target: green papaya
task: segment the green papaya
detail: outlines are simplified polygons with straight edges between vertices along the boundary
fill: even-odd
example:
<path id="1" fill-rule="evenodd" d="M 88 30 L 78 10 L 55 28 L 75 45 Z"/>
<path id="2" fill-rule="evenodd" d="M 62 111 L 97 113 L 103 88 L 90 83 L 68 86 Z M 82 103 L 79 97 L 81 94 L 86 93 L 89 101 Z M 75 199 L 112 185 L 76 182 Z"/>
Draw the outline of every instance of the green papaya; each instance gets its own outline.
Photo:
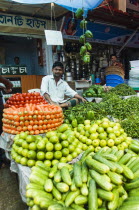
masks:
<path id="1" fill-rule="evenodd" d="M 90 30 L 86 30 L 85 35 L 86 38 L 92 38 L 93 36 L 92 32 Z"/>
<path id="2" fill-rule="evenodd" d="M 78 8 L 75 13 L 75 17 L 77 18 L 81 18 L 84 12 L 82 8 Z"/>

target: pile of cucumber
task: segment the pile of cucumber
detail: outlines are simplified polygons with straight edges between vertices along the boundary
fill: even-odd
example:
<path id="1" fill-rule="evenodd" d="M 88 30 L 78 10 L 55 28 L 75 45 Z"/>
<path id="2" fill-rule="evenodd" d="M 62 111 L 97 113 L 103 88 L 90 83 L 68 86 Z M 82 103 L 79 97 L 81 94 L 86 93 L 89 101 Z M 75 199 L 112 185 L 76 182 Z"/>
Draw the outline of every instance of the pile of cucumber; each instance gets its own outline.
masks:
<path id="1" fill-rule="evenodd" d="M 130 149 L 123 150 L 119 150 L 116 148 L 111 148 L 105 147 L 101 149 L 95 154 L 90 148 L 84 152 L 80 160 L 72 165 L 65 163 L 59 163 L 55 165 L 51 168 L 47 167 L 41 162 L 37 162 L 36 166 L 32 167 L 32 172 L 30 176 L 30 183 L 26 186 L 27 192 L 26 190 L 27 203 L 31 210 L 38 210 L 42 209 L 55 210 L 98 210 L 125 210 L 130 209 L 135 210 L 139 209 L 139 198 L 138 200 L 139 192 L 139 157 L 137 153 L 139 152 L 139 142 L 133 140 L 130 146 Z"/>

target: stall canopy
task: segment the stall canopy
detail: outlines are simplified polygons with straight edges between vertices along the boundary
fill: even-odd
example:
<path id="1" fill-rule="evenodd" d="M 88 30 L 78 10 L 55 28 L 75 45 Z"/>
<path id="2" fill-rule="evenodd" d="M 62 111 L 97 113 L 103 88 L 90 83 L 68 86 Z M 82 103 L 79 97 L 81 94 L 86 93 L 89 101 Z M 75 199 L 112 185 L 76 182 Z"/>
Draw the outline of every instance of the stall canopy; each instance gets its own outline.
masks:
<path id="1" fill-rule="evenodd" d="M 54 3 L 67 9 L 74 12 L 78 9 L 76 8 L 80 8 L 84 7 L 85 12 L 86 11 L 91 10 L 95 8 L 100 5 L 103 1 L 104 0 L 52 0 L 54 1 L 50 0 L 11 0 L 11 1 L 20 3 L 25 4 L 39 4 Z"/>

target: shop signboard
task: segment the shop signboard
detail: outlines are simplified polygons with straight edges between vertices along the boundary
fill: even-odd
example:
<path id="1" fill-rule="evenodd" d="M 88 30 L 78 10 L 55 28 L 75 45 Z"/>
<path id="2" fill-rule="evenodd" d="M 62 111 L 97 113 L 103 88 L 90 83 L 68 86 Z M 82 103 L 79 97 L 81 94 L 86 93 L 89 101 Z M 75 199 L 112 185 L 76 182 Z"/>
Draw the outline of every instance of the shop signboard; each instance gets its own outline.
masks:
<path id="1" fill-rule="evenodd" d="M 46 21 L 42 19 L 32 17 L 28 17 L 20 15 L 16 15 L 6 14 L 0 13 L 0 26 L 14 27 L 23 28 L 29 29 L 42 30 L 46 29 Z"/>
<path id="2" fill-rule="evenodd" d="M 0 65 L 0 69 L 1 75 L 26 75 L 27 73 L 27 67 L 25 65 L 17 66 L 4 65 Z"/>
<path id="3" fill-rule="evenodd" d="M 122 46 L 127 40 L 131 35 L 133 32 L 133 30 L 128 29 L 125 27 L 121 27 L 116 25 L 108 24 L 97 22 L 91 22 L 89 21 L 87 25 L 87 29 L 91 31 L 93 34 L 93 38 L 89 38 L 88 41 L 91 42 L 101 43 L 105 44 L 116 45 Z M 65 16 L 63 19 L 60 30 L 62 31 L 63 37 L 65 39 L 75 40 L 79 40 L 79 38 L 83 33 L 83 29 L 80 28 L 80 20 L 74 19 L 68 16 Z M 130 47 L 139 48 L 139 33 L 136 33 L 135 35 L 130 41 L 127 46 Z"/>

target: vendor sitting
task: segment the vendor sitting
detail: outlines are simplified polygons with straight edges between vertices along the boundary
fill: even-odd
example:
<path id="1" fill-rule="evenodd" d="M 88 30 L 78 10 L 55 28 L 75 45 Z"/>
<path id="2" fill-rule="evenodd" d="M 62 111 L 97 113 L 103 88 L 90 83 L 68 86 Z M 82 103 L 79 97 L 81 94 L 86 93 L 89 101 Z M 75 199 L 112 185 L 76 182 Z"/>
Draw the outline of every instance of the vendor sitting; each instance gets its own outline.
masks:
<path id="1" fill-rule="evenodd" d="M 81 100 L 83 102 L 87 101 L 86 100 L 75 92 L 68 84 L 68 83 L 61 79 L 64 72 L 64 67 L 62 63 L 58 61 L 54 63 L 52 69 L 53 75 L 48 75 L 42 78 L 41 88 L 41 92 L 44 97 L 48 103 L 52 104 L 56 104 L 63 108 L 65 107 L 74 106 Z M 65 95 L 69 97 L 71 98 L 67 100 L 64 100 Z"/>

